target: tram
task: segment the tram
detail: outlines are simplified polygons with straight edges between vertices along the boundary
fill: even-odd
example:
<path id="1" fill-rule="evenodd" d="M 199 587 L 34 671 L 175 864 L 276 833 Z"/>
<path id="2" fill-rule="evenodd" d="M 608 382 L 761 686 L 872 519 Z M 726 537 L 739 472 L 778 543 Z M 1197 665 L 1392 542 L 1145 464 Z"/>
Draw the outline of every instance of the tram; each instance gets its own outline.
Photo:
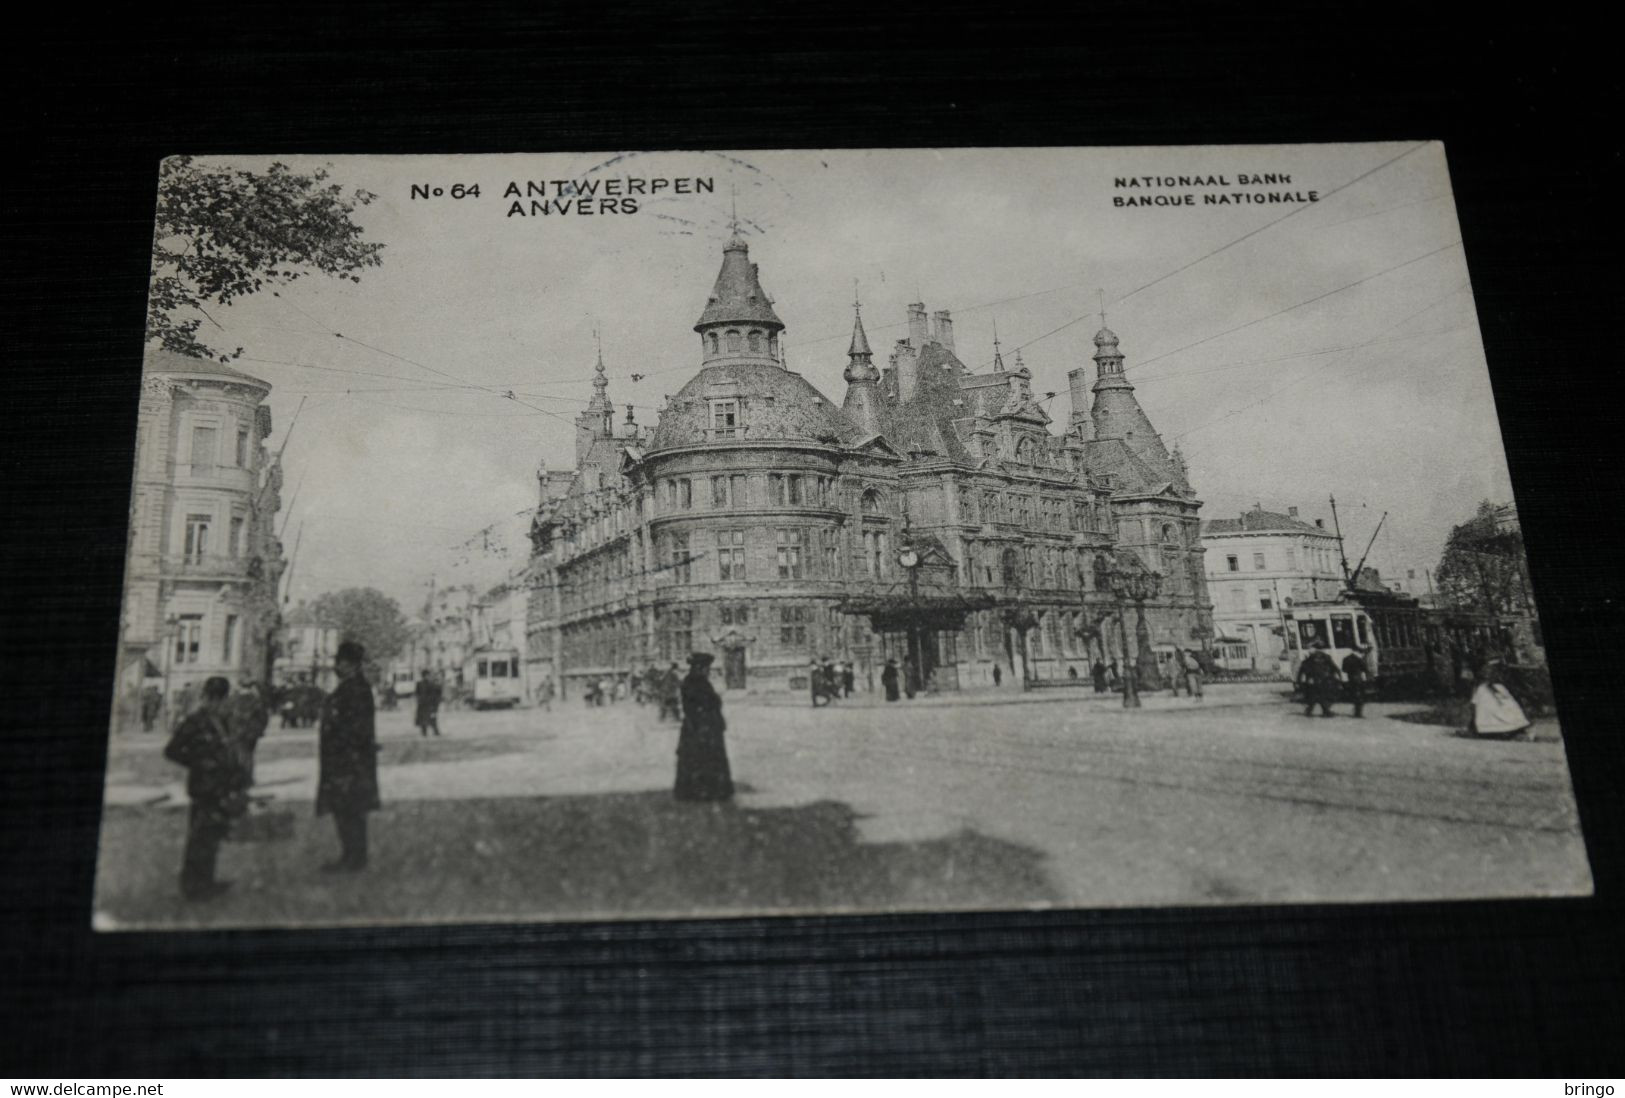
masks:
<path id="1" fill-rule="evenodd" d="M 1426 639 L 1418 600 L 1404 593 L 1359 589 L 1342 591 L 1335 599 L 1293 603 L 1283 614 L 1290 665 L 1294 680 L 1307 652 L 1318 642 L 1326 643 L 1328 654 L 1339 668 L 1345 656 L 1370 645 L 1365 661 L 1378 694 L 1391 694 L 1427 686 L 1427 658 L 1424 646 Z"/>
<path id="2" fill-rule="evenodd" d="M 469 700 L 475 709 L 500 708 L 519 705 L 523 695 L 519 650 L 512 648 L 490 648 L 477 650 L 469 658 L 465 666 L 464 681 L 472 684 L 472 692 Z"/>

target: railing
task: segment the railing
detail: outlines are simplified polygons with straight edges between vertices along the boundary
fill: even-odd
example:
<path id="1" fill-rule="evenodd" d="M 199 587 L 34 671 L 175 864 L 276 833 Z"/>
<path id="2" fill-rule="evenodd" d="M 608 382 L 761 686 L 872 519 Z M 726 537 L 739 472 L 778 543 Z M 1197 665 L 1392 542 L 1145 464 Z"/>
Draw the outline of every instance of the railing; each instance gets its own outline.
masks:
<path id="1" fill-rule="evenodd" d="M 263 560 L 257 556 L 251 557 L 210 554 L 189 554 L 161 558 L 161 568 L 164 575 L 203 578 L 240 578 L 257 579 L 263 574 Z"/>

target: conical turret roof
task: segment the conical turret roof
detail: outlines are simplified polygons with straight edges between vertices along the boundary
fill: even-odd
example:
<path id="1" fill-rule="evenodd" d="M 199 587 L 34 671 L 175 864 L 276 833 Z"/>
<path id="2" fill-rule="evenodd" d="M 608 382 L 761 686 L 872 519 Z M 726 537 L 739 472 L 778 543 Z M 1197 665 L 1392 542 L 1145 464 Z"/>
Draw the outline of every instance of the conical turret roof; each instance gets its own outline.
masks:
<path id="1" fill-rule="evenodd" d="M 757 266 L 749 260 L 748 245 L 736 235 L 724 246 L 722 265 L 704 310 L 695 327 L 695 331 L 703 331 L 710 326 L 734 323 L 751 323 L 782 331 L 784 325 L 773 309 L 770 299 L 760 284 Z"/>

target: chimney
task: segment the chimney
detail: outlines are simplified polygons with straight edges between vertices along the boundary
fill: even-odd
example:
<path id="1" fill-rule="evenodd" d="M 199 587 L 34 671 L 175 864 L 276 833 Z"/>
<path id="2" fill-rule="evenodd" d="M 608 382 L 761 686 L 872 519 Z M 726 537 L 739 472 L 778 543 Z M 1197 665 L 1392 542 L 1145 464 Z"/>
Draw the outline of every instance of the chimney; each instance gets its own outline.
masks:
<path id="1" fill-rule="evenodd" d="M 1089 408 L 1089 384 L 1086 368 L 1080 367 L 1068 373 L 1071 409 L 1069 426 L 1085 440 L 1092 440 L 1094 436 L 1094 427 Z"/>
<path id="2" fill-rule="evenodd" d="M 1288 506 L 1288 516 L 1294 519 L 1297 519 L 1299 515 L 1298 506 Z"/>
<path id="3" fill-rule="evenodd" d="M 916 351 L 924 347 L 928 339 L 926 310 L 924 303 L 912 303 L 907 306 L 907 319 L 909 332 L 908 342 Z"/>
<path id="4" fill-rule="evenodd" d="M 933 314 L 933 327 L 935 340 L 945 349 L 951 352 L 954 351 L 953 327 L 949 310 L 939 310 Z"/>
<path id="5" fill-rule="evenodd" d="M 903 403 L 911 399 L 916 389 L 918 380 L 918 361 L 916 349 L 909 341 L 898 340 L 889 364 L 896 373 L 898 402 Z M 923 327 L 924 321 L 923 306 L 919 318 Z M 911 312 L 911 327 L 913 317 Z"/>

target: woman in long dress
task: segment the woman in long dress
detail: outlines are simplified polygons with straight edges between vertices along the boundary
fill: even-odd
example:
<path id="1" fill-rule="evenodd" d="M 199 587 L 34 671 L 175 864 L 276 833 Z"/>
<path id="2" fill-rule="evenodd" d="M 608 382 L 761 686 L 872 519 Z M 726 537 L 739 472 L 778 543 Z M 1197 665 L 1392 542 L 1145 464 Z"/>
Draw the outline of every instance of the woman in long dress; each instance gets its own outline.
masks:
<path id="1" fill-rule="evenodd" d="M 1486 661 L 1472 695 L 1472 716 L 1468 731 L 1473 734 L 1508 738 L 1531 730 L 1532 723 L 1504 684 L 1500 664 L 1493 661 Z"/>
<path id="2" fill-rule="evenodd" d="M 725 801 L 732 798 L 734 790 L 723 734 L 726 726 L 722 713 L 722 701 L 710 682 L 709 669 L 713 656 L 705 653 L 695 653 L 689 658 L 690 670 L 680 686 L 683 716 L 677 751 L 677 768 L 674 795 L 680 801 Z"/>

